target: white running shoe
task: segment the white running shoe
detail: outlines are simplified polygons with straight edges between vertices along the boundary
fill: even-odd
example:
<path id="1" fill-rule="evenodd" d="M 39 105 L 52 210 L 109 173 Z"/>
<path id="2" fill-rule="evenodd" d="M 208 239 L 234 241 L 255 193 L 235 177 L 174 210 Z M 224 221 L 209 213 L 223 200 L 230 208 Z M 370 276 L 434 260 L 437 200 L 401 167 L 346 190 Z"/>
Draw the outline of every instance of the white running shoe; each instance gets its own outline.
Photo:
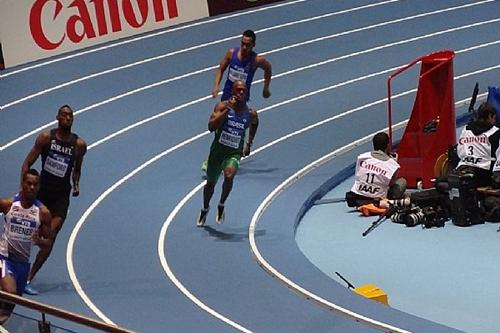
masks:
<path id="1" fill-rule="evenodd" d="M 209 207 L 208 209 L 201 209 L 199 214 L 197 218 L 197 222 L 196 223 L 197 227 L 203 227 L 206 221 L 207 216 L 209 211 Z"/>
<path id="2" fill-rule="evenodd" d="M 224 205 L 218 205 L 216 220 L 216 223 L 219 224 L 223 224 L 224 222 L 225 216 Z"/>

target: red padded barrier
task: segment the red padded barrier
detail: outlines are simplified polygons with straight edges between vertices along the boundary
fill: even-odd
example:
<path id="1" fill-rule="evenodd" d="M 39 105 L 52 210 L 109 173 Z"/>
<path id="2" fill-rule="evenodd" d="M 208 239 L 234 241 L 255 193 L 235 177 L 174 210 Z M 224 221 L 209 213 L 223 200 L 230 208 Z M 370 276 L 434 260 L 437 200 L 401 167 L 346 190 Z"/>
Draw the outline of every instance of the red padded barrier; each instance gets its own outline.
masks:
<path id="1" fill-rule="evenodd" d="M 420 179 L 424 188 L 432 187 L 431 179 L 435 178 L 434 171 L 434 166 L 437 159 L 441 154 L 446 152 L 449 146 L 456 144 L 456 126 L 455 119 L 453 77 L 453 65 L 454 51 L 444 50 L 427 55 L 416 60 L 390 76 L 388 82 L 389 118 L 389 129 L 392 125 L 390 94 L 390 79 L 417 63 L 421 64 L 417 93 L 412 112 L 404 133 L 397 150 L 401 167 L 399 175 L 406 178 L 409 188 L 415 188 Z M 392 141 L 392 130 L 390 132 Z"/>

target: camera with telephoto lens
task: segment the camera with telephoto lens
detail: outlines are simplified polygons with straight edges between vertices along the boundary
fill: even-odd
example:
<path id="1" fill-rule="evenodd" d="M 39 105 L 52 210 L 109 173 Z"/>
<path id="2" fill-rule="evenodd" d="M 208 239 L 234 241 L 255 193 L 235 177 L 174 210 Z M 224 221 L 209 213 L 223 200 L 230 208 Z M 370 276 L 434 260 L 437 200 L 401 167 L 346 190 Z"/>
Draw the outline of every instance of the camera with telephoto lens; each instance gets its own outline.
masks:
<path id="1" fill-rule="evenodd" d="M 421 223 L 422 228 L 443 227 L 445 223 L 448 218 L 446 211 L 439 207 L 435 208 L 431 207 L 426 207 L 412 206 L 414 207 L 399 208 L 391 217 L 392 222 L 402 224 L 404 224 L 409 227 L 413 227 Z"/>
<path id="2" fill-rule="evenodd" d="M 412 208 L 407 214 L 403 216 L 403 222 L 406 226 L 411 227 L 415 226 L 424 222 L 426 217 L 425 218 L 425 214 L 419 206 Z"/>
<path id="3" fill-rule="evenodd" d="M 394 206 L 399 207 L 410 207 L 411 205 L 411 201 L 409 197 L 408 198 L 396 199 L 390 200 L 392 199 L 387 200 L 388 203 Z"/>
<path id="4" fill-rule="evenodd" d="M 417 207 L 411 207 L 393 206 L 397 208 L 396 212 L 391 216 L 391 221 L 395 223 L 401 224 L 405 224 L 405 220 L 407 215 L 413 213 L 411 212 L 415 212 Z"/>

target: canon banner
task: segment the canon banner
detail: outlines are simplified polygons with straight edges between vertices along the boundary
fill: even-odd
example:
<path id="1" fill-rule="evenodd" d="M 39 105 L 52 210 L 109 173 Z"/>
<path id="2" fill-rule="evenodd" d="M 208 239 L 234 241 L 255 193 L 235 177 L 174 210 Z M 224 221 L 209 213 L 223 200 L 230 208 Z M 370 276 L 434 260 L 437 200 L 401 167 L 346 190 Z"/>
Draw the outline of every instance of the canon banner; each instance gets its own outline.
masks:
<path id="1" fill-rule="evenodd" d="M 209 12 L 211 16 L 217 15 L 228 12 L 238 10 L 259 6 L 276 2 L 281 1 L 282 0 L 208 0 Z"/>
<path id="2" fill-rule="evenodd" d="M 5 66 L 9 67 L 93 45 L 158 29 L 201 18 L 208 16 L 208 8 L 206 0 L 21 0 L 0 0 L 0 42 L 2 46 Z"/>

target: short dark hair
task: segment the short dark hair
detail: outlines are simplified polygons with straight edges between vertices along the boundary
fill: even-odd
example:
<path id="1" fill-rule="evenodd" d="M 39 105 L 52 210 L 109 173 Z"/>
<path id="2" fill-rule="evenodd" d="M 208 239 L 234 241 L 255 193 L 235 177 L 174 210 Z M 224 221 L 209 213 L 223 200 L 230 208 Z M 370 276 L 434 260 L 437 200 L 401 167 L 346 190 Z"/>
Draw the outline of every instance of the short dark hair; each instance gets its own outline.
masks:
<path id="1" fill-rule="evenodd" d="M 389 143 L 389 137 L 387 133 L 383 132 L 378 132 L 373 138 L 373 146 L 374 150 L 380 150 L 385 151 Z"/>
<path id="2" fill-rule="evenodd" d="M 490 116 L 495 114 L 496 116 L 496 110 L 494 106 L 493 105 L 486 102 L 483 102 L 479 107 L 477 112 L 478 118 L 478 119 L 487 120 Z"/>
<path id="3" fill-rule="evenodd" d="M 245 37 L 249 37 L 252 38 L 254 45 L 256 42 L 256 35 L 254 31 L 250 30 L 245 30 L 242 35 Z"/>
<path id="4" fill-rule="evenodd" d="M 66 105 L 62 105 L 58 110 L 58 115 L 64 108 L 68 108 L 72 113 L 73 111 L 69 105 L 65 104 Z"/>
<path id="5" fill-rule="evenodd" d="M 36 169 L 32 168 L 29 169 L 29 170 L 25 172 L 23 176 L 23 180 L 25 179 L 26 175 L 30 174 L 31 175 L 38 177 L 39 177 L 39 173 Z"/>

